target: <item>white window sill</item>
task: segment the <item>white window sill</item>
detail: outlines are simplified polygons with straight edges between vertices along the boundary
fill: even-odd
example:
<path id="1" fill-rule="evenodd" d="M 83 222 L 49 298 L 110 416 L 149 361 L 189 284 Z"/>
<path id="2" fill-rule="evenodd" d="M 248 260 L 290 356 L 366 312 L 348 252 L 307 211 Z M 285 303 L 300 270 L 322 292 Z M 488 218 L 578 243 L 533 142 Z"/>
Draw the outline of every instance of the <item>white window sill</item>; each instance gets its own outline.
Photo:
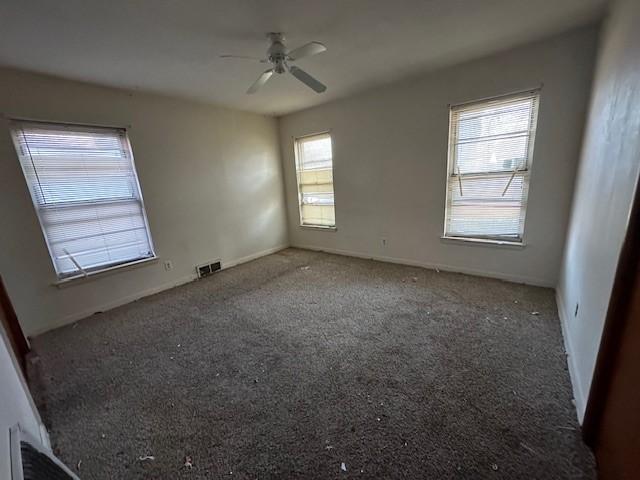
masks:
<path id="1" fill-rule="evenodd" d="M 505 247 L 519 249 L 526 247 L 524 243 L 519 241 L 497 240 L 493 239 L 471 238 L 467 237 L 445 236 L 441 236 L 441 240 L 445 242 L 473 244 L 481 246 L 494 246 Z"/>
<path id="2" fill-rule="evenodd" d="M 153 257 L 145 258 L 96 270 L 82 274 L 61 278 L 54 282 L 52 285 L 61 288 L 82 283 L 100 277 L 117 272 L 154 263 L 158 261 L 159 257 L 155 256 Z"/>
<path id="3" fill-rule="evenodd" d="M 298 226 L 301 228 L 325 231 L 331 231 L 335 232 L 337 229 L 337 227 L 333 226 L 312 225 L 311 225 L 302 224 Z"/>

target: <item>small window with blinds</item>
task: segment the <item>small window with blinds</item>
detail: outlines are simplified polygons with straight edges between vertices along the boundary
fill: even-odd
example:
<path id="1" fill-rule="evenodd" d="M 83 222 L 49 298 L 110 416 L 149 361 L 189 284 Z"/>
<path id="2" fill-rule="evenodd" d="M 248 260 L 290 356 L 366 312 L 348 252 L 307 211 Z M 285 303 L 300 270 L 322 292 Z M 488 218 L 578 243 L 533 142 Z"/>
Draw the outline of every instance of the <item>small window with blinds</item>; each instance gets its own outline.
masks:
<path id="1" fill-rule="evenodd" d="M 124 129 L 19 121 L 12 121 L 13 141 L 21 164 L 57 275 L 61 278 L 83 275 L 109 268 L 154 257 L 154 251 L 128 137 Z"/>
<path id="2" fill-rule="evenodd" d="M 521 243 L 523 237 L 530 171 L 533 153 L 539 98 L 539 91 L 532 92 L 451 107 L 450 115 L 448 178 L 444 237 Z"/>
<path id="3" fill-rule="evenodd" d="M 327 133 L 299 138 L 295 140 L 296 172 L 297 176 L 300 219 L 302 226 L 308 226 L 330 228 L 335 227 L 335 210 L 333 180 L 332 149 L 331 136 Z"/>

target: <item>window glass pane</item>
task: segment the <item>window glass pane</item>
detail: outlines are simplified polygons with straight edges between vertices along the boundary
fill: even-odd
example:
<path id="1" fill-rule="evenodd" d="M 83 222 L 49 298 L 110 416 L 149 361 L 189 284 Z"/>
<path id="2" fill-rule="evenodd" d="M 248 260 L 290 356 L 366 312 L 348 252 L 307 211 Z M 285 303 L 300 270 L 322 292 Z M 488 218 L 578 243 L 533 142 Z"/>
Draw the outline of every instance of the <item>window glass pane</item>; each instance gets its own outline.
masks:
<path id="1" fill-rule="evenodd" d="M 318 135 L 296 139 L 296 164 L 301 224 L 315 226 L 335 226 L 334 194 L 333 185 L 332 150 L 331 137 L 327 134 Z"/>
<path id="2" fill-rule="evenodd" d="M 521 228 L 521 213 L 525 191 L 524 175 L 498 174 L 499 175 L 467 177 L 460 184 L 457 178 L 452 178 L 449 185 L 451 200 L 449 212 L 449 234 L 459 236 L 466 236 L 489 237 L 496 235 L 518 238 Z"/>
<path id="3" fill-rule="evenodd" d="M 124 130 L 63 125 L 34 122 L 13 122 L 12 133 L 16 148 L 57 273 L 62 277 L 153 256 L 153 249 L 129 144 Z"/>
<path id="4" fill-rule="evenodd" d="M 512 171 L 516 169 L 525 169 L 527 158 L 527 152 L 528 136 L 520 136 L 518 137 L 504 138 L 461 143 L 456 144 L 456 173 L 466 174 L 471 173 L 489 172 Z"/>
<path id="5" fill-rule="evenodd" d="M 449 175 L 445 235 L 485 238 L 521 239 L 523 233 L 529 175 L 528 171 L 532 158 L 539 94 L 535 92 L 530 94 L 453 107 L 450 116 Z"/>
<path id="6" fill-rule="evenodd" d="M 467 140 L 490 135 L 505 135 L 528 131 L 530 127 L 530 119 L 532 111 L 532 99 L 508 101 L 503 103 L 483 108 L 464 110 L 459 113 L 459 119 L 458 140 Z"/>
<path id="7" fill-rule="evenodd" d="M 300 155 L 301 163 L 300 165 L 302 170 L 331 169 L 332 165 L 331 139 L 328 135 L 317 138 L 305 139 L 300 142 Z"/>
<path id="8" fill-rule="evenodd" d="M 334 196 L 333 192 L 320 192 L 306 193 L 302 192 L 302 203 L 312 205 L 334 205 Z"/>
<path id="9" fill-rule="evenodd" d="M 27 156 L 38 178 L 38 192 L 41 196 L 41 204 L 52 204 L 65 202 L 101 200 L 111 198 L 133 198 L 136 190 L 134 173 L 130 167 L 131 162 L 119 136 L 112 133 L 86 132 L 77 132 L 65 130 L 47 130 L 43 128 L 34 127 L 20 131 L 21 152 Z"/>
<path id="10" fill-rule="evenodd" d="M 461 173 L 488 172 L 506 171 L 525 168 L 527 160 L 527 148 L 531 131 L 531 122 L 534 106 L 534 98 L 507 101 L 502 104 L 491 103 L 485 108 L 472 108 L 468 110 L 463 109 L 453 114 L 456 135 L 453 140 L 456 147 L 455 158 L 457 171 Z"/>

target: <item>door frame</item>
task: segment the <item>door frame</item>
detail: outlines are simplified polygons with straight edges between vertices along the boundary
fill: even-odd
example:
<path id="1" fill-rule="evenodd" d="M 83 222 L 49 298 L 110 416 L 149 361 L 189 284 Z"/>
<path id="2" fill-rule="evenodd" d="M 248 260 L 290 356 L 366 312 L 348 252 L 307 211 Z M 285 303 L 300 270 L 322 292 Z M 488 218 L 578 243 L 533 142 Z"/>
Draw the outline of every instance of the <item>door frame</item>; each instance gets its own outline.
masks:
<path id="1" fill-rule="evenodd" d="M 23 332 L 14 308 L 7 291 L 5 285 L 0 275 L 0 305 L 3 315 L 1 315 L 3 325 L 9 340 L 9 344 L 13 351 L 23 373 L 26 377 L 26 356 L 30 351 L 30 347 L 28 341 Z"/>
<path id="2" fill-rule="evenodd" d="M 599 439 L 600 429 L 608 398 L 614 377 L 613 373 L 618 367 L 618 349 L 621 344 L 626 327 L 632 319 L 631 313 L 634 290 L 640 288 L 640 196 L 638 192 L 637 182 L 624 241 L 619 256 L 614 283 L 611 294 L 593 376 L 582 426 L 583 439 L 591 448 L 595 449 Z"/>

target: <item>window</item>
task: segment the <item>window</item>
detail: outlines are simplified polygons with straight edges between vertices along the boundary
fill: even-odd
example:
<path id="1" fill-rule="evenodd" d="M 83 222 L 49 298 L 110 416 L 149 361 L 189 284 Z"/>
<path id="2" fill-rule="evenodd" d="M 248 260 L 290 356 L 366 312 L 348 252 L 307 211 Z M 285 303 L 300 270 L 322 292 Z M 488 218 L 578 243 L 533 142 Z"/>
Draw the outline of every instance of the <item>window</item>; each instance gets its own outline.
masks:
<path id="1" fill-rule="evenodd" d="M 456 237 L 493 240 L 522 243 L 530 173 L 533 151 L 539 99 L 539 91 L 451 107 L 450 114 L 448 181 L 444 237 Z"/>
<path id="2" fill-rule="evenodd" d="M 102 128 L 34 122 L 13 121 L 12 126 L 13 140 L 54 265 L 59 278 L 70 277 L 155 256 L 129 142 L 124 129 Z"/>
<path id="3" fill-rule="evenodd" d="M 299 206 L 301 225 L 330 228 L 335 226 L 335 211 L 333 181 L 332 152 L 331 136 L 327 133 L 299 138 L 295 142 L 296 168 L 298 187 Z"/>

